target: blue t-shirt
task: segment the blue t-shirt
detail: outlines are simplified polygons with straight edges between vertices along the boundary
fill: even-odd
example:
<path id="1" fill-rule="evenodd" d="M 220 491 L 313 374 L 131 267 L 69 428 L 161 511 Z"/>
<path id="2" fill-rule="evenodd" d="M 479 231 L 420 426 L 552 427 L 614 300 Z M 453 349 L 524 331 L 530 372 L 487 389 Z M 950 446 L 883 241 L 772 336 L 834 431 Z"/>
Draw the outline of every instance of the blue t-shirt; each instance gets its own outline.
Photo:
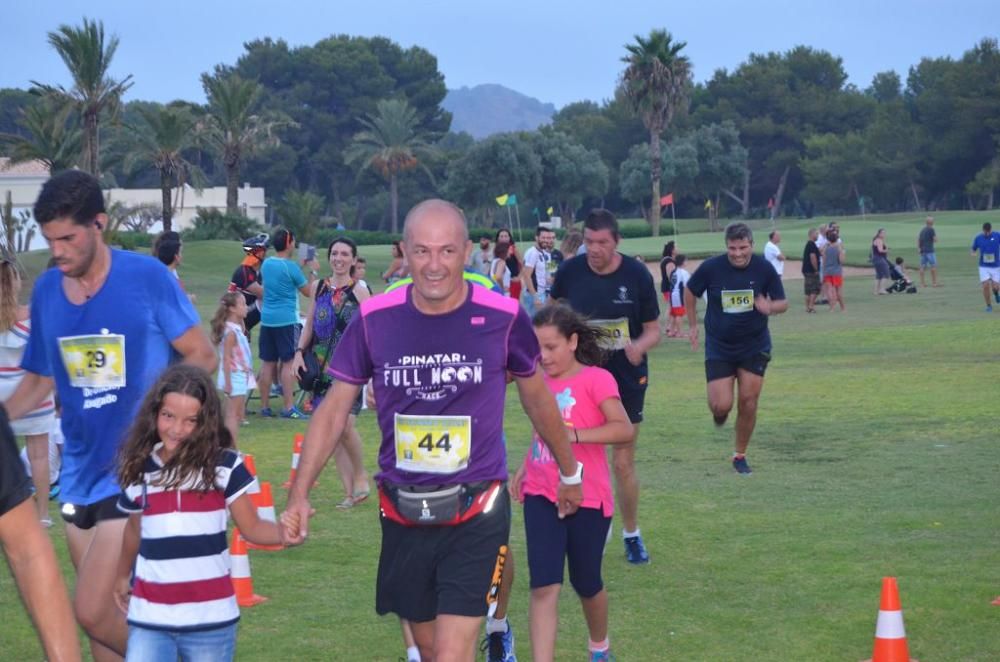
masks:
<path id="1" fill-rule="evenodd" d="M 78 505 L 87 505 L 120 493 L 115 476 L 115 455 L 143 398 L 171 360 L 172 342 L 200 321 L 196 312 L 174 277 L 155 258 L 112 249 L 110 270 L 104 285 L 83 305 L 74 305 L 64 295 L 61 271 L 49 268 L 36 282 L 31 301 L 31 332 L 21 364 L 28 371 L 53 378 L 62 407 L 62 430 L 65 438 L 60 500 Z"/>
<path id="2" fill-rule="evenodd" d="M 1000 267 L 1000 232 L 992 231 L 988 236 L 981 233 L 976 236 L 972 245 L 972 251 L 980 251 L 979 263 L 979 267 L 996 268 Z"/>
<path id="3" fill-rule="evenodd" d="M 723 254 L 704 261 L 687 282 L 687 287 L 697 298 L 707 291 L 707 311 L 705 317 L 706 341 L 706 360 L 736 360 L 753 354 L 771 351 L 771 341 L 768 329 L 768 318 L 753 307 L 754 298 L 765 295 L 774 300 L 786 299 L 780 278 L 770 263 L 760 255 L 753 254 L 747 267 L 740 269 L 730 263 L 727 255 Z"/>
<path id="4" fill-rule="evenodd" d="M 297 263 L 289 259 L 271 256 L 264 260 L 260 270 L 261 280 L 265 283 L 261 311 L 261 325 L 267 327 L 280 327 L 299 324 L 298 294 L 300 288 L 308 283 Z"/>

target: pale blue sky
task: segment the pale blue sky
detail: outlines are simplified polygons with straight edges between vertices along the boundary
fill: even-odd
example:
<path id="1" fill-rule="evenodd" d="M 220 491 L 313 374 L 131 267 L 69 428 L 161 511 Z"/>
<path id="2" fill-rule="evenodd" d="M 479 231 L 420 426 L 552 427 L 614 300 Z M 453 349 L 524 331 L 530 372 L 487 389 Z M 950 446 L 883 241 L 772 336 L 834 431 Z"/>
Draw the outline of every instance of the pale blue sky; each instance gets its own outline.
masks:
<path id="1" fill-rule="evenodd" d="M 218 63 L 233 63 L 241 55 L 243 42 L 262 37 L 282 38 L 293 45 L 306 45 L 331 34 L 384 35 L 405 46 L 420 45 L 436 55 L 449 88 L 495 82 L 559 106 L 581 99 L 601 100 L 612 95 L 626 41 L 653 28 L 665 28 L 689 44 L 685 51 L 693 62 L 696 81 L 708 79 L 717 68 L 733 69 L 752 52 L 783 51 L 802 43 L 841 56 L 853 83 L 866 88 L 875 73 L 893 68 L 903 76 L 922 57 L 959 56 L 982 38 L 1000 35 L 1000 6 L 996 0 L 842 0 L 831 2 L 776 0 L 709 0 L 681 2 L 666 0 L 508 0 L 504 3 L 475 0 L 370 0 L 366 2 L 340 2 L 333 0 L 178 0 L 156 3 L 139 0 L 6 0 L 2 13 L 4 54 L 0 59 L 0 87 L 29 87 L 29 80 L 68 83 L 63 65 L 45 37 L 61 23 L 79 24 L 83 16 L 103 20 L 107 31 L 116 33 L 122 41 L 111 70 L 116 77 L 131 73 L 136 81 L 127 98 L 166 101 L 177 98 L 204 101 L 198 76 Z"/>

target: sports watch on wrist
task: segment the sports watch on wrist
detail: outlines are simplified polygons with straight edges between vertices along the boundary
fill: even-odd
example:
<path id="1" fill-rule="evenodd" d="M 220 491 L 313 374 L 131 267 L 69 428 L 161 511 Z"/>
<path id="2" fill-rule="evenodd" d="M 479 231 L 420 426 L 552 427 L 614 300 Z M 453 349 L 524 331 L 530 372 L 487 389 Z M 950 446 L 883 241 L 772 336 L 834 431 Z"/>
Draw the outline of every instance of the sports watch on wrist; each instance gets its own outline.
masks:
<path id="1" fill-rule="evenodd" d="M 560 470 L 560 484 L 568 486 L 580 485 L 582 482 L 583 470 L 584 466 L 583 463 L 578 461 L 577 463 L 576 472 L 570 476 L 563 475 Z"/>

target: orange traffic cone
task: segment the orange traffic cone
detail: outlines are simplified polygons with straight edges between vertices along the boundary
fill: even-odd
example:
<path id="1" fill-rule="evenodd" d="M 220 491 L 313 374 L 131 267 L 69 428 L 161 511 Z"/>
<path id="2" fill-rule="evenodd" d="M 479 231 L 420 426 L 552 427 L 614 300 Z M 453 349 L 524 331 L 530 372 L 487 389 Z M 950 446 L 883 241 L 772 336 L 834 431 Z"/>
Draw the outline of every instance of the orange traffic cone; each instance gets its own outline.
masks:
<path id="1" fill-rule="evenodd" d="M 277 522 L 277 520 L 270 482 L 262 482 L 258 494 L 251 495 L 251 499 L 257 510 L 258 517 L 262 520 L 272 522 Z M 278 551 L 284 549 L 283 545 L 262 545 L 247 541 L 247 545 L 250 549 L 270 551 Z"/>
<path id="2" fill-rule="evenodd" d="M 918 662 L 909 657 L 908 648 L 897 584 L 895 577 L 883 577 L 880 605 L 877 622 L 873 654 L 871 659 L 866 662 Z"/>
<path id="3" fill-rule="evenodd" d="M 249 473 L 254 479 L 246 493 L 251 496 L 252 501 L 253 500 L 257 499 L 261 491 L 260 483 L 258 479 L 255 464 L 254 456 L 250 454 L 242 454 L 242 460 Z"/>
<path id="4" fill-rule="evenodd" d="M 268 598 L 255 594 L 250 569 L 250 564 L 246 542 L 240 534 L 238 529 L 234 529 L 230 548 L 231 568 L 231 577 L 238 604 L 242 607 L 251 607 L 265 602 Z"/>
<path id="5" fill-rule="evenodd" d="M 289 477 L 281 486 L 285 489 L 289 489 L 294 481 L 296 476 L 305 435 L 301 433 L 296 433 L 294 437 L 293 448 L 293 452 Z M 313 482 L 313 487 L 317 486 L 318 480 Z"/>

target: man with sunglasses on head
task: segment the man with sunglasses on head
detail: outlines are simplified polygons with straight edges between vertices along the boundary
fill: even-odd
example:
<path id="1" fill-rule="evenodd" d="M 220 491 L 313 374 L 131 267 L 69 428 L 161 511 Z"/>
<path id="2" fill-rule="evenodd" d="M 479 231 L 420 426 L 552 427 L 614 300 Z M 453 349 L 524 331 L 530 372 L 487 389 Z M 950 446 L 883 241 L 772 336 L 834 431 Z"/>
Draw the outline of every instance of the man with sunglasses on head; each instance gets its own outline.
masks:
<path id="1" fill-rule="evenodd" d="M 108 220 L 99 183 L 92 175 L 78 171 L 66 171 L 51 178 L 41 189 L 33 214 L 50 248 L 54 265 L 36 280 L 31 301 L 31 332 L 21 365 L 26 372 L 19 387 L 4 404 L 11 419 L 21 418 L 54 388 L 62 405 L 62 429 L 65 438 L 60 498 L 71 558 L 77 571 L 75 606 L 77 619 L 90 638 L 93 657 L 98 661 L 119 659 L 125 650 L 127 631 L 124 615 L 111 600 L 126 518 L 115 506 L 121 490 L 114 476 L 116 452 L 145 393 L 166 366 L 179 355 L 182 360 L 211 371 L 217 363 L 215 351 L 199 323 L 198 315 L 172 275 L 153 257 L 109 248 L 102 236 Z"/>

